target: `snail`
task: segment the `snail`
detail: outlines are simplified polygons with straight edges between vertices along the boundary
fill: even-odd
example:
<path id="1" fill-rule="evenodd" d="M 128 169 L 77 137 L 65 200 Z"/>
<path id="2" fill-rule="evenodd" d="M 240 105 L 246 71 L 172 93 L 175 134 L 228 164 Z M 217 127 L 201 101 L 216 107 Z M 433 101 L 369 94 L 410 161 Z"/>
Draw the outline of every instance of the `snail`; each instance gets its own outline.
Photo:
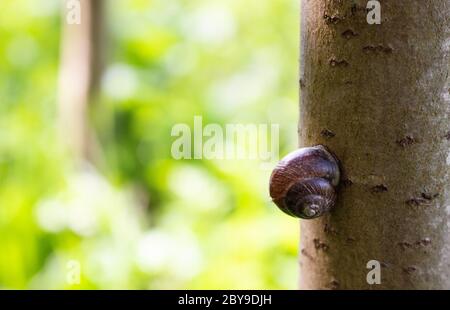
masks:
<path id="1" fill-rule="evenodd" d="M 335 204 L 337 197 L 337 188 L 340 178 L 340 173 L 339 162 L 335 155 L 330 152 L 325 146 L 318 145 L 311 147 L 301 148 L 289 154 L 280 161 L 273 171 L 270 180 L 270 195 L 273 201 L 282 211 L 291 216 L 306 219 L 311 219 L 316 218 L 331 210 Z"/>

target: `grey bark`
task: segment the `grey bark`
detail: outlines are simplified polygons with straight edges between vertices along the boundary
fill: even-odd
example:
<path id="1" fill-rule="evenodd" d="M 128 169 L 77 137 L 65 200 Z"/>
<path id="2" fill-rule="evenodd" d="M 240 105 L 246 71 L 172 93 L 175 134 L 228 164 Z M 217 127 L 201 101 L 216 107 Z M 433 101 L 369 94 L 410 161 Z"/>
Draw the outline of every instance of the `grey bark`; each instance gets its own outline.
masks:
<path id="1" fill-rule="evenodd" d="M 369 25 L 366 21 L 366 0 L 343 1 L 335 0 L 303 0 L 302 10 L 301 65 L 300 83 L 301 95 L 299 139 L 301 146 L 325 144 L 340 158 L 344 173 L 337 205 L 332 213 L 322 218 L 301 222 L 300 265 L 300 288 L 307 289 L 450 289 L 450 104 L 449 81 L 450 45 L 450 0 L 382 0 L 382 25 Z M 370 270 L 365 267 L 369 260 L 378 260 L 381 264 L 381 285 L 369 285 L 365 278 Z"/>
<path id="2" fill-rule="evenodd" d="M 103 0 L 81 0 L 81 24 L 67 24 L 65 15 L 67 11 L 63 10 L 62 23 L 63 27 L 61 49 L 61 58 L 59 84 L 59 108 L 60 128 L 64 139 L 70 148 L 76 159 L 93 161 L 94 137 L 89 125 L 89 106 L 95 96 L 102 67 L 103 28 Z"/>

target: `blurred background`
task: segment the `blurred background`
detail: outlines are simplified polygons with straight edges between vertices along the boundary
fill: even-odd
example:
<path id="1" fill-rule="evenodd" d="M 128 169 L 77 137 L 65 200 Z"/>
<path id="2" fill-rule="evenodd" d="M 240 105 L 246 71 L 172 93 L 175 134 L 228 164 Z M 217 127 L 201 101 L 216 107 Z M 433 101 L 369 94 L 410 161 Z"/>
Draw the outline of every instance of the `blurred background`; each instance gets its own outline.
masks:
<path id="1" fill-rule="evenodd" d="M 96 1 L 82 0 L 82 25 L 67 25 L 64 0 L 18 0 L 0 2 L 0 289 L 295 289 L 297 285 L 297 262 L 298 222 L 282 214 L 272 205 L 268 196 L 268 180 L 271 170 L 263 169 L 257 160 L 176 160 L 171 157 L 172 126 L 184 122 L 192 127 L 195 114 L 202 116 L 204 124 L 280 124 L 280 157 L 296 147 L 299 16 L 298 0 L 128 0 Z"/>

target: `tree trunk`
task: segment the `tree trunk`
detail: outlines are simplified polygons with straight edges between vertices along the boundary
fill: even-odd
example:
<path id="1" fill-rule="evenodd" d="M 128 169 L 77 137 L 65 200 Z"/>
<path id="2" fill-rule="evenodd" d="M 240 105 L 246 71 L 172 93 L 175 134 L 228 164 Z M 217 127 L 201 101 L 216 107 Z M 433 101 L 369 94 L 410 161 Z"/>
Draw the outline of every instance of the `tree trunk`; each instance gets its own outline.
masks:
<path id="1" fill-rule="evenodd" d="M 63 26 L 61 54 L 59 96 L 59 113 L 61 133 L 77 160 L 92 160 L 93 133 L 90 131 L 88 117 L 88 108 L 97 88 L 102 65 L 103 25 L 103 0 L 80 0 L 81 8 L 81 24 L 69 24 L 65 15 L 62 19 Z M 63 14 L 68 14 L 66 7 Z"/>
<path id="2" fill-rule="evenodd" d="M 369 25 L 367 21 L 366 0 L 343 1 L 337 0 L 302 0 L 301 97 L 299 141 L 302 146 L 321 144 L 328 146 L 340 159 L 344 175 L 341 184 L 337 206 L 330 214 L 318 219 L 301 223 L 300 271 L 300 287 L 306 289 L 450 289 L 450 101 L 449 88 L 450 36 L 450 0 L 381 0 L 382 15 L 381 24 Z M 381 265 L 381 284 L 369 285 L 366 279 L 369 270 L 366 266 L 370 260 L 378 260 Z"/>

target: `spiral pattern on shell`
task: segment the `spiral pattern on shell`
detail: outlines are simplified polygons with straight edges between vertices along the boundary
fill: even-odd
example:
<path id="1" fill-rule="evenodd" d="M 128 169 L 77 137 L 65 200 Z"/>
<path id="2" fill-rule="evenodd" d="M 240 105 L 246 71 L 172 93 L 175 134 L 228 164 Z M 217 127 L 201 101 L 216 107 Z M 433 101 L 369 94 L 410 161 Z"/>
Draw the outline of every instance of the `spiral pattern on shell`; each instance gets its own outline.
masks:
<path id="1" fill-rule="evenodd" d="M 335 204 L 337 197 L 336 187 L 338 186 L 340 177 L 340 172 L 338 160 L 326 147 L 320 145 L 312 147 L 302 148 L 289 154 L 281 160 L 272 173 L 270 180 L 270 195 L 274 203 L 285 213 L 292 216 L 305 219 L 311 219 L 316 218 L 331 210 Z"/>

